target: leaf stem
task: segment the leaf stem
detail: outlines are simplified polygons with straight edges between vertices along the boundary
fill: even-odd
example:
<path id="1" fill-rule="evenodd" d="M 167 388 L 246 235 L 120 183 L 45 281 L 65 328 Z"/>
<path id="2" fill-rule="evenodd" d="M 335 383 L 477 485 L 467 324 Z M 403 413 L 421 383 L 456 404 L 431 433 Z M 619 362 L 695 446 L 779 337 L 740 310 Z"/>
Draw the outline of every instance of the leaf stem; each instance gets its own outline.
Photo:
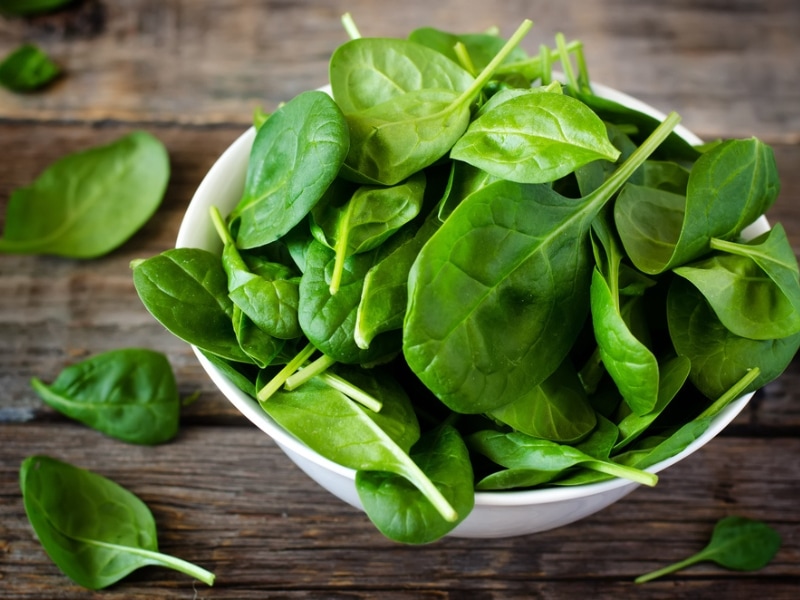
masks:
<path id="1" fill-rule="evenodd" d="M 310 343 L 305 347 L 293 358 L 266 384 L 257 392 L 257 400 L 260 402 L 265 402 L 285 384 L 286 380 L 300 368 L 310 357 L 316 349 L 313 344 Z"/>
<path id="2" fill-rule="evenodd" d="M 541 72 L 540 79 L 543 86 L 549 85 L 552 80 L 552 60 L 550 47 L 541 43 L 539 55 L 541 62 Z"/>
<path id="3" fill-rule="evenodd" d="M 584 463 L 585 466 L 599 472 L 625 479 L 628 479 L 647 486 L 652 487 L 656 485 L 659 477 L 654 473 L 608 461 L 600 461 L 594 460 Z"/>
<path id="4" fill-rule="evenodd" d="M 454 46 L 455 53 L 462 67 L 474 77 L 477 75 L 476 69 L 467 49 L 463 42 L 459 41 Z"/>
<path id="5" fill-rule="evenodd" d="M 346 259 L 350 233 L 350 222 L 354 204 L 351 200 L 347 206 L 343 217 L 337 227 L 337 233 L 336 242 L 334 248 L 335 255 L 333 271 L 331 275 L 331 280 L 329 284 L 329 291 L 332 296 L 337 293 L 341 284 L 342 277 L 344 270 L 344 264 Z"/>
<path id="6" fill-rule="evenodd" d="M 350 13 L 348 11 L 342 15 L 341 20 L 343 26 L 346 32 L 351 40 L 358 39 L 362 37 Z"/>
<path id="7" fill-rule="evenodd" d="M 576 90 L 580 90 L 577 78 L 576 78 L 572 63 L 563 33 L 559 32 L 555 37 L 559 55 L 564 71 L 565 76 L 569 85 Z"/>
<path id="8" fill-rule="evenodd" d="M 349 398 L 376 413 L 381 411 L 382 407 L 382 403 L 376 398 L 338 375 L 331 373 L 325 372 L 319 375 L 320 379 L 325 382 L 328 386 L 341 392 Z"/>
<path id="9" fill-rule="evenodd" d="M 289 391 L 294 390 L 314 377 L 322 374 L 331 366 L 337 362 L 328 355 L 323 355 L 309 364 L 302 367 L 285 380 L 284 388 Z"/>
<path id="10" fill-rule="evenodd" d="M 234 241 L 226 224 L 218 208 L 213 204 L 209 209 L 210 218 L 215 229 L 221 240 L 225 244 L 232 244 Z"/>
<path id="11" fill-rule="evenodd" d="M 721 396 L 702 412 L 697 418 L 697 420 L 712 417 L 719 413 L 728 404 L 743 394 L 748 387 L 760 376 L 760 370 L 757 366 L 747 370 L 747 373 Z"/>
<path id="12" fill-rule="evenodd" d="M 692 556 L 672 564 L 640 576 L 633 581 L 638 584 L 647 582 L 652 580 L 688 567 L 704 560 L 701 552 Z"/>

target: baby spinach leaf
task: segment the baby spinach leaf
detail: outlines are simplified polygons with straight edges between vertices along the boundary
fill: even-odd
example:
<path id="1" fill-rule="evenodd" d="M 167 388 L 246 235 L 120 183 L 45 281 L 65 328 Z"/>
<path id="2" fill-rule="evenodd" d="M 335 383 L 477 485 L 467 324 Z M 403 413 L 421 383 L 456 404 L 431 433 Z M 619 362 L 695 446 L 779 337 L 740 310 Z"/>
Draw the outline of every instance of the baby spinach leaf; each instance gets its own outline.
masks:
<path id="1" fill-rule="evenodd" d="M 312 231 L 317 239 L 335 250 L 336 258 L 331 283 L 331 293 L 337 292 L 345 259 L 349 256 L 374 249 L 419 214 L 424 197 L 426 178 L 423 171 L 413 175 L 403 182 L 393 186 L 360 186 L 351 197 L 325 202 L 331 196 L 325 195 L 312 211 Z"/>
<path id="2" fill-rule="evenodd" d="M 742 571 L 754 571 L 765 567 L 777 553 L 782 543 L 781 537 L 777 531 L 763 522 L 739 516 L 730 516 L 722 519 L 716 523 L 709 543 L 703 550 L 685 559 L 668 566 L 635 578 L 635 583 L 644 583 L 704 561 L 712 561 L 727 569 Z"/>
<path id="3" fill-rule="evenodd" d="M 31 15 L 36 13 L 50 11 L 70 4 L 75 0 L 0 0 L 0 14 L 24 16 Z"/>
<path id="4" fill-rule="evenodd" d="M 678 121 L 673 114 L 599 189 L 579 201 L 564 198 L 546 185 L 526 185 L 503 181 L 491 184 L 462 202 L 421 250 L 409 276 L 409 304 L 404 325 L 403 350 L 407 362 L 424 384 L 453 411 L 465 413 L 483 413 L 511 402 L 546 379 L 565 358 L 582 327 L 589 306 L 588 290 L 591 273 L 588 233 L 594 217 Z"/>
<path id="5" fill-rule="evenodd" d="M 300 94 L 276 110 L 259 128 L 251 150 L 243 195 L 229 217 L 230 222 L 235 224 L 237 247 L 252 248 L 267 244 L 280 238 L 304 218 L 336 177 L 347 153 L 349 142 L 346 123 L 340 110 L 328 94 L 317 91 L 308 91 Z"/>
<path id="6" fill-rule="evenodd" d="M 20 469 L 20 484 L 26 514 L 45 551 L 62 572 L 78 585 L 95 590 L 110 586 L 137 569 L 149 564 L 174 569 L 210 585 L 214 583 L 214 574 L 194 564 L 158 551 L 156 525 L 149 508 L 136 496 L 116 483 L 100 475 L 42 455 L 25 458 Z"/>
<path id="7" fill-rule="evenodd" d="M 389 472 L 373 471 L 358 471 L 356 475 L 356 486 L 359 497 L 369 518 L 384 535 L 397 542 L 415 544 L 424 544 L 432 542 L 452 531 L 471 511 L 474 505 L 473 472 L 467 447 L 456 429 L 447 424 L 426 433 L 411 450 L 410 457 L 441 492 L 459 516 L 455 521 L 445 519 L 427 499 L 420 490 L 405 478 Z"/>
<path id="8" fill-rule="evenodd" d="M 333 98 L 345 114 L 357 113 L 392 100 L 404 94 L 421 89 L 443 89 L 464 92 L 472 85 L 474 78 L 453 60 L 421 44 L 409 40 L 378 38 L 358 38 L 340 45 L 330 57 L 329 74 Z"/>
<path id="9" fill-rule="evenodd" d="M 678 354 L 687 357 L 691 363 L 690 381 L 707 397 L 714 398 L 722 394 L 751 368 L 759 367 L 761 374 L 746 391 L 752 391 L 759 388 L 782 373 L 794 356 L 800 346 L 800 333 L 783 338 L 767 340 L 754 340 L 735 335 L 722 324 L 696 287 L 684 279 L 676 278 L 671 284 L 667 297 L 667 317 L 670 337 Z"/>
<path id="10" fill-rule="evenodd" d="M 112 437 L 131 443 L 153 445 L 169 441 L 177 434 L 179 425 L 180 400 L 173 371 L 167 357 L 161 353 L 145 349 L 127 348 L 98 354 L 62 370 L 50 386 L 35 377 L 30 383 L 40 397 L 53 408 L 64 414 Z"/>
<path id="11" fill-rule="evenodd" d="M 233 305 L 227 293 L 227 277 L 219 257 L 205 250 L 186 248 L 175 248 L 148 259 L 132 263 L 134 285 L 141 301 L 154 318 L 175 336 L 206 351 L 234 361 L 252 362 L 251 358 L 241 349 L 232 325 Z"/>
<path id="12" fill-rule="evenodd" d="M 620 465 L 612 461 L 592 457 L 574 447 L 536 438 L 517 432 L 506 433 L 484 430 L 470 435 L 467 439 L 470 449 L 485 456 L 494 462 L 509 469 L 530 470 L 539 473 L 550 472 L 553 477 L 571 467 L 578 466 L 634 481 L 645 485 L 654 486 L 658 478 L 654 474 Z"/>
<path id="13" fill-rule="evenodd" d="M 469 163 L 497 177 L 523 183 L 542 183 L 554 181 L 572 172 L 577 168 L 596 159 L 604 159 L 614 162 L 620 153 L 609 141 L 604 123 L 581 102 L 563 94 L 540 92 L 521 94 L 507 100 L 472 121 L 464 135 L 459 138 L 450 152 L 451 158 Z"/>
<path id="14" fill-rule="evenodd" d="M 407 454 L 408 448 L 400 447 L 377 421 L 377 417 L 386 419 L 394 397 L 382 398 L 383 407 L 380 413 L 372 413 L 353 402 L 340 392 L 315 379 L 290 392 L 279 390 L 261 404 L 265 411 L 283 427 L 315 451 L 341 465 L 351 469 L 367 471 L 385 471 L 397 474 L 407 479 L 425 495 L 445 520 L 454 521 L 458 519 L 458 514 L 434 484 Z"/>
<path id="15" fill-rule="evenodd" d="M 732 238 L 769 208 L 774 201 L 780 187 L 773 153 L 770 147 L 755 139 L 726 141 L 702 155 L 694 164 L 689 177 L 686 197 L 661 190 L 627 184 L 620 193 L 615 205 L 614 216 L 623 245 L 632 262 L 646 274 L 657 274 L 695 259 L 708 251 L 711 238 Z"/>
<path id="16" fill-rule="evenodd" d="M 588 399 L 576 372 L 569 361 L 564 361 L 553 374 L 540 384 L 510 403 L 492 410 L 488 414 L 493 418 L 511 427 L 515 430 L 536 437 L 564 443 L 577 441 L 585 437 L 596 425 L 595 413 Z"/>
<path id="17" fill-rule="evenodd" d="M 440 221 L 444 222 L 458 204 L 477 191 L 499 179 L 484 171 L 464 162 L 453 160 L 447 186 L 439 206 L 438 214 Z"/>
<path id="18" fill-rule="evenodd" d="M 390 332 L 375 339 L 368 349 L 362 349 L 356 343 L 354 332 L 359 304 L 361 299 L 364 280 L 368 272 L 383 257 L 384 245 L 370 252 L 354 255 L 345 260 L 339 288 L 335 294 L 330 293 L 330 284 L 335 263 L 335 254 L 328 247 L 314 240 L 307 255 L 306 269 L 301 278 L 299 290 L 299 308 L 298 315 L 300 326 L 307 337 L 318 349 L 338 362 L 347 363 L 370 363 L 388 356 L 399 350 L 399 339 Z M 390 248 L 386 246 L 385 251 L 389 252 Z"/>
<path id="19" fill-rule="evenodd" d="M 19 253 L 52 254 L 75 258 L 92 258 L 106 254 L 128 240 L 152 215 L 161 203 L 169 176 L 169 159 L 163 144 L 147 132 L 134 132 L 110 144 L 63 157 L 48 167 L 30 186 L 16 190 L 11 195 L 6 211 L 4 237 L 0 239 L 0 252 Z"/>
<path id="20" fill-rule="evenodd" d="M 351 144 L 346 163 L 349 167 L 371 179 L 386 185 L 398 183 L 418 171 L 432 164 L 445 155 L 467 128 L 470 118 L 470 107 L 493 72 L 530 29 L 531 21 L 525 21 L 484 70 L 473 80 L 468 88 L 462 91 L 448 87 L 415 88 L 379 103 L 372 99 L 367 107 L 356 112 L 345 111 L 350 130 Z M 438 57 L 442 55 L 422 46 L 416 45 Z"/>
<path id="21" fill-rule="evenodd" d="M 366 349 L 378 334 L 402 328 L 408 297 L 407 285 L 408 275 L 419 251 L 438 228 L 440 224 L 436 214 L 431 213 L 417 232 L 385 258 L 369 269 L 364 279 L 364 283 L 356 314 L 356 321 L 354 331 L 354 339 L 359 348 Z"/>
<path id="22" fill-rule="evenodd" d="M 800 332 L 800 285 L 797 262 L 792 248 L 781 225 L 777 224 L 774 229 L 751 241 L 743 244 L 712 239 L 712 248 L 723 251 L 703 260 L 675 269 L 675 273 L 691 281 L 702 293 L 722 323 L 734 334 L 752 339 L 763 340 L 786 337 Z"/>
<path id="23" fill-rule="evenodd" d="M 237 340 L 241 349 L 259 368 L 263 368 L 271 364 L 274 359 L 279 355 L 285 342 L 276 338 L 259 328 L 255 322 L 234 303 L 231 321 Z"/>
<path id="24" fill-rule="evenodd" d="M 15 50 L 0 62 L 0 85 L 12 91 L 23 92 L 33 91 L 44 86 L 49 83 L 59 75 L 60 68 L 43 50 L 32 44 L 23 44 Z"/>

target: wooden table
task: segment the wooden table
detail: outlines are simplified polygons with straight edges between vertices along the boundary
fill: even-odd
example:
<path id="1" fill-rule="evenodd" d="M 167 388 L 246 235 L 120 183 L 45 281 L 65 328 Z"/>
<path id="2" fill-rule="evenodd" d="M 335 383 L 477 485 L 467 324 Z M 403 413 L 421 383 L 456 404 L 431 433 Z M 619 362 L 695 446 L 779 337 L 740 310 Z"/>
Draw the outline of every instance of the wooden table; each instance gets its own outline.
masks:
<path id="1" fill-rule="evenodd" d="M 219 154 L 248 126 L 255 106 L 271 109 L 301 91 L 325 84 L 329 53 L 346 39 L 339 16 L 350 10 L 364 35 L 403 36 L 415 26 L 432 25 L 455 31 L 477 31 L 496 24 L 507 35 L 527 16 L 537 24 L 523 45 L 532 52 L 559 31 L 585 42 L 593 78 L 683 116 L 684 124 L 705 138 L 757 136 L 774 146 L 784 187 L 768 218 L 784 223 L 794 249 L 800 252 L 800 4 L 793 0 L 674 1 L 514 2 L 405 0 L 398 4 L 351 0 L 281 2 L 236 0 L 83 0 L 58 13 L 23 19 L 0 18 L 0 56 L 24 41 L 35 41 L 65 67 L 65 77 L 39 94 L 15 95 L 0 89 L 0 213 L 11 191 L 30 182 L 57 157 L 114 139 L 132 129 L 146 129 L 165 142 L 172 159 L 172 176 L 162 208 L 131 241 L 104 258 L 83 261 L 41 256 L 0 255 L 0 598 L 532 598 L 800 598 L 800 362 L 793 362 L 782 377 L 757 394 L 745 412 L 721 435 L 692 458 L 664 472 L 656 489 L 641 489 L 611 507 L 576 524 L 533 536 L 487 540 L 447 539 L 425 547 L 406 547 L 383 539 L 363 515 L 325 493 L 288 461 L 272 442 L 233 409 L 201 370 L 189 348 L 164 331 L 145 311 L 133 288 L 128 262 L 170 249 L 192 193 Z M 20 461 L 34 453 L 48 454 L 107 475 L 135 492 L 153 509 L 163 550 L 215 571 L 218 583 L 211 589 L 167 569 L 146 568 L 97 595 L 71 584 L 46 557 L 25 517 L 17 482 Z M 199 392 L 199 400 L 183 412 L 181 433 L 173 443 L 156 447 L 131 446 L 107 438 L 61 416 L 42 404 L 29 385 L 31 376 L 50 382 L 63 367 L 93 353 L 138 345 L 167 353 L 184 395 Z M 716 519 L 733 514 L 765 520 L 783 535 L 783 547 L 770 565 L 756 573 L 732 573 L 707 563 L 644 586 L 633 586 L 633 577 L 701 549 Z"/>

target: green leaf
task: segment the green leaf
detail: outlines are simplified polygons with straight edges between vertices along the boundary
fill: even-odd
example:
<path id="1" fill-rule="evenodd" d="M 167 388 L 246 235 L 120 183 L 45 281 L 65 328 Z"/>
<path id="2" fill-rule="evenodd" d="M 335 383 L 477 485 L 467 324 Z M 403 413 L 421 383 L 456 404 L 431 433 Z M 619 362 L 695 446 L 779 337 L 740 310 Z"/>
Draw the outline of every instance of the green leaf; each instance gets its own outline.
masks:
<path id="1" fill-rule="evenodd" d="M 70 4 L 75 0 L 0 0 L 0 13 L 9 15 L 22 16 L 32 15 L 38 13 L 54 10 Z"/>
<path id="2" fill-rule="evenodd" d="M 754 571 L 765 567 L 772 559 L 780 548 L 782 540 L 778 532 L 763 522 L 739 516 L 729 516 L 718 521 L 714 528 L 709 543 L 703 550 L 681 561 L 636 578 L 635 583 L 644 583 L 704 561 L 711 561 L 728 569 L 742 571 Z"/>
<path id="3" fill-rule="evenodd" d="M 146 349 L 127 348 L 98 354 L 64 369 L 49 387 L 35 377 L 31 382 L 34 389 L 47 404 L 62 413 L 112 437 L 131 443 L 153 445 L 169 441 L 177 434 L 179 425 L 180 399 L 171 365 L 164 354 Z"/>
<path id="4" fill-rule="evenodd" d="M 614 207 L 614 219 L 625 249 L 632 262 L 646 274 L 656 274 L 694 260 L 709 250 L 711 238 L 734 238 L 773 204 L 780 187 L 772 149 L 758 140 L 727 140 L 704 154 L 695 162 L 689 177 L 686 197 L 666 191 L 628 184 L 621 191 Z"/>
<path id="5" fill-rule="evenodd" d="M 24 460 L 20 469 L 20 484 L 26 514 L 38 538 L 48 555 L 64 574 L 77 584 L 92 590 L 108 587 L 142 566 L 153 565 L 174 569 L 212 586 L 215 578 L 213 573 L 180 559 L 158 552 L 156 526 L 150 510 L 138 497 L 109 479 L 87 470 L 82 469 L 46 456 L 31 456 Z"/>
<path id="6" fill-rule="evenodd" d="M 595 216 L 678 121 L 675 114 L 597 190 L 581 200 L 567 199 L 545 185 L 526 185 L 505 181 L 493 183 L 462 202 L 421 250 L 409 276 L 409 302 L 404 328 L 403 353 L 411 369 L 440 400 L 457 413 L 482 413 L 509 403 L 545 380 L 565 358 L 582 327 L 589 305 L 588 289 L 591 272 L 588 232 Z"/>
<path id="7" fill-rule="evenodd" d="M 33 91 L 42 87 L 54 80 L 60 74 L 60 68 L 47 54 L 38 47 L 32 44 L 23 44 L 6 57 L 0 64 L 0 85 L 12 91 L 23 92 Z"/>
<path id="8" fill-rule="evenodd" d="M 620 153 L 610 142 L 603 122 L 581 102 L 563 94 L 541 92 L 517 95 L 475 119 L 453 147 L 450 154 L 451 158 L 467 162 L 497 177 L 522 183 L 542 183 L 554 181 L 572 172 L 579 167 L 597 159 L 616 160 Z"/>
<path id="9" fill-rule="evenodd" d="M 411 450 L 410 457 L 441 492 L 459 516 L 455 521 L 445 519 L 427 499 L 422 492 L 403 477 L 392 473 L 377 471 L 358 471 L 356 475 L 356 486 L 360 499 L 369 518 L 384 535 L 398 543 L 423 544 L 433 542 L 453 530 L 471 511 L 474 505 L 474 492 L 472 466 L 467 448 L 456 429 L 446 424 L 425 434 Z"/>
<path id="10" fill-rule="evenodd" d="M 61 158 L 46 169 L 32 185 L 13 191 L 7 207 L 4 235 L 0 240 L 0 252 L 42 254 L 52 254 L 75 258 L 91 258 L 105 255 L 125 242 L 148 221 L 161 203 L 169 177 L 169 159 L 163 144 L 147 132 L 133 132 L 108 145 L 94 148 Z"/>
<path id="11" fill-rule="evenodd" d="M 145 260 L 133 263 L 133 282 L 140 299 L 152 316 L 174 335 L 188 343 L 221 357 L 240 362 L 252 362 L 251 358 L 241 349 L 232 324 L 233 306 L 227 292 L 227 277 L 219 257 L 205 250 L 186 248 L 175 248 Z"/>
<path id="12" fill-rule="evenodd" d="M 309 91 L 300 94 L 276 110 L 259 128 L 251 150 L 243 195 L 228 218 L 236 226 L 236 243 L 239 248 L 253 248 L 267 244 L 280 238 L 302 220 L 319 200 L 338 173 L 347 153 L 349 142 L 345 120 L 339 108 L 327 94 L 317 91 Z"/>

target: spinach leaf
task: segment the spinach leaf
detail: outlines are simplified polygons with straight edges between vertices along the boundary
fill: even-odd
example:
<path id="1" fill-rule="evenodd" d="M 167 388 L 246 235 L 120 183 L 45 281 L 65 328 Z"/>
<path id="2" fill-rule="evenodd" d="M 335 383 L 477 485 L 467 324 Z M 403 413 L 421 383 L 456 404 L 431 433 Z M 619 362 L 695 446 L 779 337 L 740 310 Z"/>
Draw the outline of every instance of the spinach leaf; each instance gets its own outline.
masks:
<path id="1" fill-rule="evenodd" d="M 112 437 L 131 443 L 153 445 L 169 441 L 177 434 L 179 425 L 180 400 L 174 375 L 167 357 L 161 353 L 145 349 L 129 348 L 101 353 L 65 368 L 49 386 L 37 378 L 31 380 L 32 387 L 48 405 L 62 413 Z"/>
<path id="2" fill-rule="evenodd" d="M 60 74 L 60 68 L 47 54 L 38 47 L 32 44 L 23 44 L 15 50 L 0 62 L 0 85 L 10 90 L 20 92 L 32 91 L 42 87 L 54 80 Z"/>
<path id="3" fill-rule="evenodd" d="M 785 338 L 766 340 L 754 340 L 735 335 L 722 324 L 696 287 L 684 279 L 676 278 L 671 284 L 667 297 L 667 317 L 670 337 L 678 354 L 687 357 L 691 363 L 690 381 L 707 397 L 714 398 L 722 394 L 751 368 L 759 367 L 761 374 L 746 391 L 756 390 L 782 373 L 800 347 L 800 333 Z"/>
<path id="4" fill-rule="evenodd" d="M 408 298 L 407 287 L 408 275 L 419 251 L 440 225 L 436 214 L 432 212 L 414 235 L 400 245 L 388 256 L 369 269 L 364 279 L 364 283 L 356 314 L 356 321 L 354 331 L 354 339 L 359 348 L 366 349 L 378 334 L 402 328 Z"/>
<path id="5" fill-rule="evenodd" d="M 469 196 L 499 179 L 484 171 L 464 162 L 453 160 L 451 164 L 451 168 L 447 186 L 439 206 L 438 216 L 443 223 L 456 207 Z"/>
<path id="6" fill-rule="evenodd" d="M 356 475 L 356 486 L 359 497 L 369 518 L 384 535 L 398 543 L 423 544 L 433 542 L 453 530 L 471 511 L 474 505 L 473 472 L 467 447 L 456 429 L 447 424 L 426 433 L 411 450 L 410 457 L 442 493 L 459 516 L 455 521 L 445 519 L 420 491 L 405 478 L 389 472 L 359 470 Z"/>
<path id="7" fill-rule="evenodd" d="M 781 537 L 777 531 L 763 522 L 739 516 L 730 516 L 717 521 L 708 545 L 701 551 L 685 559 L 668 566 L 635 578 L 635 583 L 644 583 L 704 561 L 712 561 L 728 569 L 743 571 L 754 571 L 765 567 L 777 553 L 782 543 Z"/>
<path id="8" fill-rule="evenodd" d="M 702 293 L 723 325 L 734 334 L 751 339 L 762 340 L 786 337 L 800 332 L 800 285 L 797 262 L 792 248 L 781 225 L 777 224 L 774 229 L 751 241 L 743 244 L 712 239 L 712 248 L 723 251 L 703 260 L 675 269 L 675 273 L 691 281 Z"/>
<path id="9" fill-rule="evenodd" d="M 400 342 L 394 332 L 388 332 L 373 341 L 366 350 L 361 348 L 356 343 L 354 331 L 365 278 L 368 272 L 383 256 L 384 249 L 387 253 L 391 248 L 382 246 L 370 252 L 354 255 L 345 260 L 339 288 L 335 294 L 330 293 L 330 284 L 336 260 L 334 252 L 315 240 L 312 244 L 306 258 L 306 269 L 301 278 L 299 290 L 299 323 L 306 336 L 318 349 L 338 362 L 366 364 L 383 359 L 399 351 Z"/>
<path id="10" fill-rule="evenodd" d="M 215 574 L 184 560 L 158 552 L 156 525 L 149 508 L 136 496 L 116 483 L 100 475 L 45 456 L 31 456 L 24 460 L 20 469 L 20 484 L 26 514 L 45 551 L 62 572 L 77 584 L 89 589 L 100 589 L 112 585 L 140 567 L 154 565 L 174 569 L 213 586 Z"/>
<path id="11" fill-rule="evenodd" d="M 497 177 L 522 183 L 542 183 L 554 181 L 572 172 L 577 168 L 596 159 L 604 159 L 614 162 L 620 153 L 609 141 L 604 123 L 581 102 L 563 94 L 540 92 L 521 94 L 506 100 L 474 120 L 452 148 L 450 155 L 453 159 L 465 161 Z"/>
<path id="12" fill-rule="evenodd" d="M 317 239 L 336 251 L 336 260 L 331 281 L 331 293 L 337 292 L 345 259 L 349 256 L 374 249 L 418 215 L 422 207 L 427 179 L 423 171 L 394 186 L 360 186 L 350 198 L 332 198 L 326 194 L 311 212 L 312 218 L 312 231 Z"/>
<path id="13" fill-rule="evenodd" d="M 727 140 L 702 155 L 694 164 L 689 177 L 686 197 L 662 190 L 627 184 L 620 193 L 614 208 L 615 222 L 627 254 L 638 268 L 648 274 L 656 274 L 694 260 L 708 251 L 711 238 L 735 238 L 739 232 L 766 211 L 774 201 L 780 187 L 772 149 L 758 140 Z"/>
<path id="14" fill-rule="evenodd" d="M 25 16 L 57 9 L 70 4 L 75 0 L 0 0 L 0 14 Z"/>
<path id="15" fill-rule="evenodd" d="M 169 176 L 169 159 L 163 144 L 146 132 L 134 132 L 110 144 L 63 157 L 48 167 L 30 186 L 16 190 L 11 195 L 6 211 L 4 237 L 0 239 L 0 252 L 62 255 L 73 258 L 92 258 L 106 254 L 128 240 L 152 215 L 161 203 Z"/>
<path id="16" fill-rule="evenodd" d="M 188 248 L 175 248 L 153 257 L 132 263 L 134 285 L 141 301 L 154 318 L 175 336 L 206 351 L 231 360 L 242 362 L 252 362 L 251 358 L 241 349 L 232 324 L 233 305 L 227 293 L 227 277 L 219 257 L 205 250 Z"/>
<path id="17" fill-rule="evenodd" d="M 457 63 L 461 62 L 455 49 L 458 44 L 463 45 L 472 66 L 479 71 L 485 68 L 502 49 L 507 40 L 491 33 L 472 33 L 456 34 L 430 27 L 422 27 L 411 32 L 408 37 L 409 40 L 433 49 Z M 527 53 L 522 49 L 516 46 L 508 55 L 502 64 L 507 65 L 527 60 Z"/>
<path id="18" fill-rule="evenodd" d="M 434 484 L 407 454 L 409 448 L 400 446 L 377 421 L 376 417 L 386 418 L 396 397 L 379 398 L 384 402 L 380 413 L 372 413 L 353 402 L 340 392 L 329 387 L 316 379 L 312 379 L 290 393 L 279 389 L 266 401 L 261 403 L 262 408 L 283 427 L 315 451 L 341 465 L 351 469 L 369 471 L 385 471 L 397 474 L 407 479 L 424 494 L 446 521 L 458 520 L 458 514 Z"/>
<path id="19" fill-rule="evenodd" d="M 239 248 L 253 248 L 267 244 L 280 238 L 302 220 L 321 197 L 338 173 L 347 153 L 349 142 L 346 123 L 340 109 L 326 93 L 317 91 L 309 91 L 300 94 L 276 110 L 259 128 L 251 150 L 243 195 L 228 218 L 237 232 L 236 243 Z"/>
<path id="20" fill-rule="evenodd" d="M 415 88 L 378 103 L 373 97 L 368 106 L 355 112 L 345 110 L 351 138 L 350 150 L 345 163 L 353 170 L 385 185 L 395 184 L 435 162 L 445 155 L 467 128 L 470 118 L 470 107 L 495 69 L 526 34 L 532 23 L 526 20 L 484 70 L 462 91 L 448 87 Z M 408 42 L 437 56 L 441 55 L 424 47 Z M 343 85 L 355 85 L 347 82 Z"/>
<path id="21" fill-rule="evenodd" d="M 503 467 L 520 471 L 532 471 L 535 477 L 545 476 L 550 480 L 567 469 L 578 466 L 634 481 L 646 485 L 653 486 L 657 481 L 657 475 L 618 464 L 610 460 L 593 457 L 581 451 L 575 447 L 533 437 L 517 432 L 506 433 L 485 430 L 471 434 L 467 439 L 470 449 L 483 455 Z"/>
<path id="22" fill-rule="evenodd" d="M 596 426 L 596 416 L 576 372 L 568 360 L 562 363 L 545 381 L 506 405 L 494 409 L 488 413 L 493 418 L 511 427 L 515 430 L 536 437 L 564 443 L 577 441 L 585 437 Z"/>
<path id="23" fill-rule="evenodd" d="M 421 250 L 409 276 L 409 302 L 404 326 L 403 351 L 408 364 L 421 380 L 451 410 L 464 413 L 483 413 L 511 402 L 546 379 L 565 358 L 582 327 L 589 306 L 588 289 L 591 275 L 588 235 L 593 218 L 677 122 L 677 115 L 671 115 L 646 143 L 639 147 L 602 186 L 580 201 L 565 198 L 544 184 L 528 186 L 506 181 L 495 182 L 463 201 Z"/>

